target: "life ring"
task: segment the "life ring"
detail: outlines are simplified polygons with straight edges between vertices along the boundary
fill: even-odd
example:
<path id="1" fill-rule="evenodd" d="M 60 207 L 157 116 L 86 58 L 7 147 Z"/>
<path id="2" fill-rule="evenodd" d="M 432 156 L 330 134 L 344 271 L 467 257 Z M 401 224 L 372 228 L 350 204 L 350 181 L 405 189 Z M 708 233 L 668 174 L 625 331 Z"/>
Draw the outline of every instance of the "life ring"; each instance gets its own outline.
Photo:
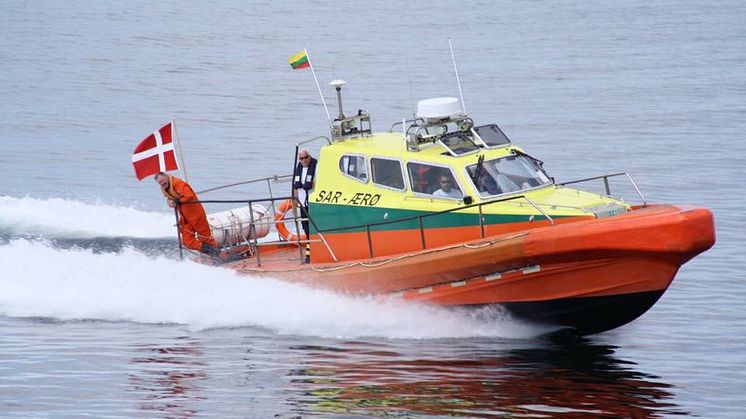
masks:
<path id="1" fill-rule="evenodd" d="M 275 226 L 278 233 L 282 238 L 289 242 L 297 242 L 298 238 L 295 234 L 291 233 L 285 224 L 285 217 L 288 211 L 292 209 L 292 199 L 287 199 L 280 204 L 277 208 L 277 211 L 274 218 L 275 222 Z"/>

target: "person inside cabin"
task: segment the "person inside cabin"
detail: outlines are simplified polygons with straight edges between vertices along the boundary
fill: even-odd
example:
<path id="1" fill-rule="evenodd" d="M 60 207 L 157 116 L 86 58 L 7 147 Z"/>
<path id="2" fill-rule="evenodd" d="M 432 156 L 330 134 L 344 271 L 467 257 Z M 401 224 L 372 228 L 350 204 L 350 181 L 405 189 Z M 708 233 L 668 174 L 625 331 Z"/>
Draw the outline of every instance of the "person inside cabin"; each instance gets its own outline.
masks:
<path id="1" fill-rule="evenodd" d="M 391 164 L 390 171 L 388 178 L 385 182 L 386 185 L 396 189 L 400 190 L 404 189 L 404 181 L 400 166 L 396 163 L 397 164 Z"/>
<path id="2" fill-rule="evenodd" d="M 456 187 L 455 189 L 453 186 L 453 181 L 450 175 L 451 174 L 443 173 L 438 178 L 439 189 L 438 189 L 433 192 L 433 196 L 453 198 L 459 199 L 462 198 L 462 194 L 460 190 Z"/>
<path id="3" fill-rule="evenodd" d="M 169 207 L 176 208 L 179 216 L 178 226 L 184 246 L 216 258 L 220 254 L 208 223 L 205 211 L 196 194 L 188 183 L 181 179 L 163 172 L 155 174 L 155 181 L 160 185 L 162 193 L 166 197 Z"/>
<path id="4" fill-rule="evenodd" d="M 501 192 L 495 181 L 490 174 L 486 170 L 482 170 L 478 176 L 476 181 L 478 190 L 481 194 L 485 192 L 492 195 L 500 194 Z"/>
<path id="5" fill-rule="evenodd" d="M 435 183 L 432 178 L 433 168 L 429 166 L 421 165 L 414 171 L 416 179 L 414 183 L 414 188 L 415 192 L 425 193 L 429 194 L 432 193 L 434 188 L 431 186 Z"/>
<path id="6" fill-rule="evenodd" d="M 308 199 L 311 189 L 313 189 L 315 180 L 314 179 L 317 162 L 306 149 L 301 149 L 298 154 L 298 163 L 295 170 L 293 180 L 293 187 L 296 192 L 296 196 L 299 204 L 303 220 L 301 224 L 308 241 L 310 238 L 309 232 L 308 209 Z M 306 243 L 306 262 L 310 262 L 310 245 Z"/>

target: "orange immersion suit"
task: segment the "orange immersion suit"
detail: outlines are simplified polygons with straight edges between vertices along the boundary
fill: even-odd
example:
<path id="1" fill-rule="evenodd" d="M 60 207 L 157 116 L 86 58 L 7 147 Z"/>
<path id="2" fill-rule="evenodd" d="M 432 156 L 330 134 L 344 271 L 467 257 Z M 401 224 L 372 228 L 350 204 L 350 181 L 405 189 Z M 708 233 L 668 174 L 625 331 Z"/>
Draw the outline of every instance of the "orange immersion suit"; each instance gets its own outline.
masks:
<path id="1" fill-rule="evenodd" d="M 202 251 L 204 244 L 217 248 L 217 244 L 212 235 L 210 227 L 207 221 L 205 210 L 200 203 L 188 203 L 198 201 L 197 196 L 188 183 L 181 179 L 169 174 L 169 187 L 161 189 L 163 194 L 166 198 L 174 201 L 177 205 L 179 216 L 179 227 L 183 243 L 187 248 Z"/>

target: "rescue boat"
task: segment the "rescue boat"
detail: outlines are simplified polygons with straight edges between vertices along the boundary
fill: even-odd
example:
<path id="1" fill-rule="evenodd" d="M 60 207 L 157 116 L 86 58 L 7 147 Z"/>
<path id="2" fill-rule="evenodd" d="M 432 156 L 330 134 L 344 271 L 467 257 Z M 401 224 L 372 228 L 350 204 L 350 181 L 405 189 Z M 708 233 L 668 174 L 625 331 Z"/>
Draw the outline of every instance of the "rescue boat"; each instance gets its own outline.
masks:
<path id="1" fill-rule="evenodd" d="M 211 205 L 245 203 L 244 208 L 225 211 L 207 217 L 224 252 L 220 265 L 253 276 L 260 275 L 350 294 L 384 296 L 465 309 L 499 308 L 517 318 L 560 328 L 570 328 L 583 336 L 622 326 L 645 313 L 669 287 L 680 266 L 715 243 L 713 216 L 708 209 L 682 205 L 648 204 L 628 173 L 616 173 L 559 183 L 543 168 L 543 162 L 512 142 L 497 124 L 478 125 L 466 114 L 457 98 L 435 98 L 419 101 L 415 118 L 393 124 L 387 132 L 372 132 L 369 112 L 360 109 L 352 116 L 343 115 L 341 93 L 342 81 L 335 81 L 340 116 L 331 122 L 331 134 L 297 143 L 295 153 L 309 142 L 322 141 L 313 188 L 308 196 L 310 236 L 295 234 L 301 221 L 290 175 L 277 175 L 214 188 L 200 194 L 245 184 L 264 184 L 268 194 L 261 198 L 227 201 L 203 200 Z M 622 180 L 635 195 L 632 200 L 614 194 L 610 187 Z M 278 231 L 278 239 L 268 239 L 271 227 Z M 589 190 L 590 184 L 602 187 L 600 191 Z M 306 259 L 306 247 L 310 248 L 310 264 Z M 199 255 L 201 261 L 217 263 Z"/>

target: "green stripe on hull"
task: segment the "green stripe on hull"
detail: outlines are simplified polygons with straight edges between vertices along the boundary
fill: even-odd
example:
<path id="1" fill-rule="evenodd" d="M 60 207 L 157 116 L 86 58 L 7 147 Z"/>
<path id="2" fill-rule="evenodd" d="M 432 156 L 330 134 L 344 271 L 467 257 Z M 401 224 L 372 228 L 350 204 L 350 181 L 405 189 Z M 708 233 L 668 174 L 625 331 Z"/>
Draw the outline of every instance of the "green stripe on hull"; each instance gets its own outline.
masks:
<path id="1" fill-rule="evenodd" d="M 365 231 L 365 227 L 352 228 L 345 227 L 388 222 L 387 224 L 371 226 L 371 231 L 384 231 L 414 229 L 419 229 L 419 218 L 408 219 L 412 217 L 423 216 L 434 213 L 426 211 L 406 210 L 400 209 L 329 204 L 318 204 L 310 203 L 309 210 L 310 216 L 321 231 L 336 230 L 332 232 L 356 232 Z M 475 213 L 449 212 L 436 215 L 432 215 L 422 218 L 422 228 L 437 228 L 475 226 L 479 226 L 479 215 Z M 483 214 L 485 219 L 484 224 L 504 224 L 530 221 L 531 215 Z M 543 216 L 533 216 L 537 220 L 541 220 Z M 311 228 L 314 233 L 318 231 L 312 225 Z M 560 216 L 553 216 L 553 218 L 563 218 Z M 399 219 L 407 220 L 394 222 Z"/>

